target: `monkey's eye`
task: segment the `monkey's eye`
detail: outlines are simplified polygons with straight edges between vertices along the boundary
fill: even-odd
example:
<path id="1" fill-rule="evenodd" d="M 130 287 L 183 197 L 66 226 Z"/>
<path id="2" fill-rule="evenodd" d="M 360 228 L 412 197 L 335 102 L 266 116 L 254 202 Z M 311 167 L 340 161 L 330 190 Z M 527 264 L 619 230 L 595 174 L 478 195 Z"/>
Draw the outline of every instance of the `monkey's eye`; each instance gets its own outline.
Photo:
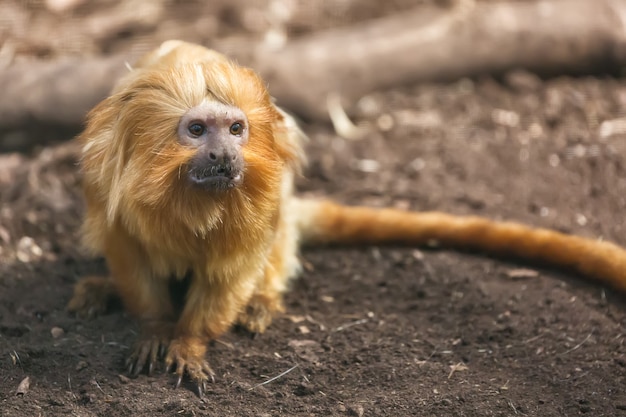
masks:
<path id="1" fill-rule="evenodd" d="M 243 130 L 244 129 L 242 124 L 238 122 L 236 122 L 231 125 L 229 130 L 230 132 L 230 134 L 238 136 L 242 134 Z"/>
<path id="2" fill-rule="evenodd" d="M 188 128 L 189 133 L 193 136 L 198 137 L 205 133 L 206 129 L 202 124 L 198 123 L 192 123 Z"/>

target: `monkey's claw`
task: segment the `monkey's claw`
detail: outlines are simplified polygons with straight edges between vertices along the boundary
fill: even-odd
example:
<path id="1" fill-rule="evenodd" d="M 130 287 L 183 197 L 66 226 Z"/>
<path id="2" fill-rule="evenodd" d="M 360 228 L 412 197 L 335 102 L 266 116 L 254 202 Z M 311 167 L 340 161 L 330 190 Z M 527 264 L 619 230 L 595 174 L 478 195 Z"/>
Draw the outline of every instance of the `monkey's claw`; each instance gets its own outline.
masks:
<path id="1" fill-rule="evenodd" d="M 245 310 L 239 314 L 236 322 L 250 332 L 253 337 L 264 332 L 269 325 L 271 324 L 274 312 L 283 310 L 279 301 L 271 300 L 266 300 L 260 297 L 253 297 L 249 302 Z"/>
<path id="2" fill-rule="evenodd" d="M 189 378 L 197 384 L 198 394 L 201 398 L 206 390 L 208 380 L 215 381 L 214 373 L 207 361 L 204 358 L 205 349 L 203 344 L 199 345 L 192 343 L 185 343 L 175 339 L 170 345 L 165 360 L 165 365 L 167 372 L 175 368 L 176 380 L 173 388 L 177 388 L 181 385 L 185 372 Z"/>
<path id="3" fill-rule="evenodd" d="M 73 295 L 66 308 L 68 312 L 76 314 L 77 317 L 90 319 L 105 313 L 109 304 L 115 295 L 114 289 L 112 283 L 108 278 L 102 277 L 87 277 L 77 282 L 75 286 Z"/>
<path id="4" fill-rule="evenodd" d="M 168 339 L 153 336 L 152 337 L 140 340 L 136 343 L 132 353 L 127 359 L 125 364 L 128 374 L 132 376 L 136 376 L 147 366 L 147 371 L 148 375 L 152 375 L 155 367 L 164 356 L 165 346 L 167 347 Z"/>

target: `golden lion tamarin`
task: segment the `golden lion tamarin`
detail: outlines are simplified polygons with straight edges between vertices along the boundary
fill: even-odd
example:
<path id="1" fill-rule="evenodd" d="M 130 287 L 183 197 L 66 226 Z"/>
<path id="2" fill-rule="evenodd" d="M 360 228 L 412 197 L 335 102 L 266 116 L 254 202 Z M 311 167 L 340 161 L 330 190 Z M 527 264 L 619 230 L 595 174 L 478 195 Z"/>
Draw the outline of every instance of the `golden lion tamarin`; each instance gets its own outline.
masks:
<path id="1" fill-rule="evenodd" d="M 619 289 L 626 290 L 626 251 L 613 244 L 505 222 L 494 222 L 480 217 L 461 217 L 435 212 L 424 213 L 342 206 L 331 202 L 299 199 L 293 195 L 293 178 L 302 161 L 301 134 L 291 118 L 274 105 L 262 80 L 251 70 L 238 66 L 220 54 L 196 45 L 170 40 L 144 58 L 116 87 L 111 95 L 90 111 L 86 128 L 79 138 L 82 145 L 82 171 L 87 208 L 83 231 L 86 246 L 105 255 L 113 279 L 87 278 L 78 283 L 68 309 L 84 316 L 103 311 L 106 298 L 113 292 L 120 295 L 127 310 L 140 321 L 141 335 L 127 362 L 129 372 L 135 374 L 147 367 L 149 373 L 162 357 L 167 370 L 175 367 L 179 385 L 184 372 L 197 382 L 200 390 L 213 373 L 205 359 L 207 341 L 220 336 L 236 323 L 254 332 L 263 332 L 276 312 L 283 312 L 282 295 L 289 281 L 300 269 L 297 253 L 300 243 L 364 244 L 369 243 L 431 244 L 544 262 L 596 278 Z M 171 282 L 189 281 L 182 303 L 177 301 Z"/>

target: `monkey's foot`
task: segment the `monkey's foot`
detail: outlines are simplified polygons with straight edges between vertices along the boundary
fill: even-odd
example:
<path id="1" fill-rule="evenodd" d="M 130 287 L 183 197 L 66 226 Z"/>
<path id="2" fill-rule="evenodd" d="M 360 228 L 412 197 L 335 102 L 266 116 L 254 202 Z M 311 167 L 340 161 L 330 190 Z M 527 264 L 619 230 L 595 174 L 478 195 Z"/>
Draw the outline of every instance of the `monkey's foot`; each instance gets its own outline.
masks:
<path id="1" fill-rule="evenodd" d="M 182 337 L 174 340 L 170 343 L 165 360 L 165 365 L 168 372 L 175 367 L 175 372 L 177 376 L 175 388 L 180 386 L 185 371 L 190 379 L 197 384 L 199 398 L 202 397 L 209 379 L 214 383 L 214 373 L 205 358 L 206 344 L 204 340 L 197 338 L 186 338 Z"/>
<path id="2" fill-rule="evenodd" d="M 115 288 L 111 280 L 105 277 L 87 277 L 82 279 L 75 284 L 73 295 L 66 308 L 67 311 L 73 313 L 82 318 L 92 318 L 100 314 L 105 313 L 109 304 L 116 296 Z"/>
<path id="3" fill-rule="evenodd" d="M 147 372 L 149 376 L 153 373 L 155 365 L 164 358 L 167 347 L 172 338 L 174 324 L 167 321 L 151 321 L 142 323 L 142 334 L 137 342 L 136 342 L 132 352 L 126 361 L 127 372 L 131 375 L 136 376 L 147 366 Z"/>
<path id="4" fill-rule="evenodd" d="M 271 323 L 275 312 L 281 312 L 285 310 L 279 298 L 270 298 L 258 295 L 254 295 L 250 300 L 244 311 L 240 313 L 237 319 L 237 323 L 242 326 L 250 332 L 254 334 L 259 333 L 263 333 Z"/>

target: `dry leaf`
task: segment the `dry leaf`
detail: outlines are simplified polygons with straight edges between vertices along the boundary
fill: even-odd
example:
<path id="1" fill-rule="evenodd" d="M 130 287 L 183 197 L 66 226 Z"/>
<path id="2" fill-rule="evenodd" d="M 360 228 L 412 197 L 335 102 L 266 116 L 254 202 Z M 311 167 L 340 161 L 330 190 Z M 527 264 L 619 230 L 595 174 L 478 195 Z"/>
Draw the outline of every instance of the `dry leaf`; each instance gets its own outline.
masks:
<path id="1" fill-rule="evenodd" d="M 462 362 L 460 362 L 454 365 L 450 365 L 450 368 L 451 370 L 448 376 L 448 379 L 450 379 L 454 373 L 460 371 L 465 371 L 470 369 Z"/>
<path id="2" fill-rule="evenodd" d="M 16 395 L 24 395 L 29 391 L 30 383 L 30 379 L 29 377 L 25 377 L 19 384 L 16 390 Z"/>
<path id="3" fill-rule="evenodd" d="M 518 268 L 520 269 L 513 269 L 506 272 L 507 277 L 511 278 L 512 279 L 520 279 L 533 278 L 538 276 L 539 275 L 538 271 L 530 269 L 522 268 Z"/>
<path id="4" fill-rule="evenodd" d="M 294 315 L 287 315 L 287 318 L 293 323 L 299 323 L 305 320 L 306 319 L 304 316 Z"/>

